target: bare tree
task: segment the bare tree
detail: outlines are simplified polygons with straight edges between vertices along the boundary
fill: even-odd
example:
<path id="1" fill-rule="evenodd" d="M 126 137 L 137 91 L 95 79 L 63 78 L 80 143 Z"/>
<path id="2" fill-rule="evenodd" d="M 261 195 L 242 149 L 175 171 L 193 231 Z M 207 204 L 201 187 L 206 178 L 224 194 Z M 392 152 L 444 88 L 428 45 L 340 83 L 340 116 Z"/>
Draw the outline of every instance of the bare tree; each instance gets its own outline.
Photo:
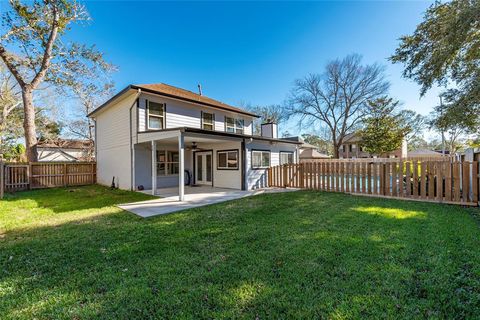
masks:
<path id="1" fill-rule="evenodd" d="M 93 111 L 96 106 L 107 97 L 112 95 L 112 91 L 114 86 L 112 82 L 99 80 L 98 83 L 77 83 L 72 89 L 79 103 L 79 110 L 77 119 L 69 122 L 67 125 L 67 129 L 72 135 L 89 141 L 89 144 L 85 144 L 87 147 L 86 153 L 89 160 L 92 160 L 94 156 L 94 125 L 91 119 L 86 116 Z"/>
<path id="2" fill-rule="evenodd" d="M 12 145 L 23 132 L 21 129 L 22 115 L 21 116 L 22 110 L 21 111 L 22 104 L 20 91 L 13 77 L 0 61 L 0 154 L 5 154 Z"/>
<path id="3" fill-rule="evenodd" d="M 103 61 L 103 55 L 93 47 L 89 47 L 75 43 L 64 43 L 61 38 L 69 29 L 72 23 L 89 20 L 89 16 L 84 6 L 72 0 L 36 0 L 23 3 L 19 0 L 10 0 L 10 8 L 2 14 L 2 26 L 0 38 L 0 57 L 16 80 L 21 90 L 24 115 L 23 123 L 27 157 L 29 161 L 37 161 L 36 146 L 37 142 L 33 94 L 45 81 L 58 86 L 70 86 L 78 81 L 76 77 L 81 77 L 85 71 L 95 66 L 100 69 L 110 68 L 108 64 Z"/>
<path id="4" fill-rule="evenodd" d="M 341 60 L 335 60 L 328 63 L 323 74 L 311 74 L 301 79 L 296 79 L 289 101 L 289 115 L 298 116 L 301 125 L 315 126 L 322 123 L 327 126 L 331 133 L 331 137 L 334 148 L 334 157 L 338 159 L 339 149 L 346 134 L 350 133 L 357 127 L 367 111 L 367 101 L 372 100 L 386 94 L 389 88 L 389 82 L 385 80 L 384 67 L 378 64 L 362 65 L 360 55 L 350 55 Z"/>
<path id="5" fill-rule="evenodd" d="M 261 106 L 260 105 L 254 106 L 246 106 L 246 109 L 255 114 L 259 115 L 261 117 L 253 121 L 253 130 L 254 134 L 260 135 L 261 129 L 261 124 L 268 122 L 273 122 L 279 124 L 283 123 L 288 117 L 288 115 L 284 107 L 277 104 Z"/>

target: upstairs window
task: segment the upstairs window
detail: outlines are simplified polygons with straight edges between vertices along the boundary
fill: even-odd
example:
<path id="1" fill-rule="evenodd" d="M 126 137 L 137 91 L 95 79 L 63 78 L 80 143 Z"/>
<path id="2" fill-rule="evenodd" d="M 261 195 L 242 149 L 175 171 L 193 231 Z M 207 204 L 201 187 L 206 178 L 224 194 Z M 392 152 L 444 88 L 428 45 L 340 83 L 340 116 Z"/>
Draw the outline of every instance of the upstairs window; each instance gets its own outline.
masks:
<path id="1" fill-rule="evenodd" d="M 270 167 L 270 151 L 269 151 L 252 150 L 252 168 L 255 169 L 262 169 Z"/>
<path id="2" fill-rule="evenodd" d="M 280 152 L 280 163 L 281 165 L 288 164 L 292 164 L 294 161 L 294 156 L 293 152 Z"/>
<path id="3" fill-rule="evenodd" d="M 226 130 L 225 131 L 230 133 L 243 134 L 244 132 L 244 120 L 242 119 L 237 119 L 229 117 L 225 117 L 225 126 Z"/>
<path id="4" fill-rule="evenodd" d="M 213 131 L 214 129 L 214 115 L 215 114 L 211 113 L 202 112 L 202 120 L 201 118 L 202 124 L 202 129 L 207 130 Z"/>
<path id="5" fill-rule="evenodd" d="M 165 119 L 165 104 L 161 103 L 151 102 L 153 101 L 147 101 L 148 126 L 148 129 L 153 129 L 155 130 L 160 129 L 164 129 Z"/>

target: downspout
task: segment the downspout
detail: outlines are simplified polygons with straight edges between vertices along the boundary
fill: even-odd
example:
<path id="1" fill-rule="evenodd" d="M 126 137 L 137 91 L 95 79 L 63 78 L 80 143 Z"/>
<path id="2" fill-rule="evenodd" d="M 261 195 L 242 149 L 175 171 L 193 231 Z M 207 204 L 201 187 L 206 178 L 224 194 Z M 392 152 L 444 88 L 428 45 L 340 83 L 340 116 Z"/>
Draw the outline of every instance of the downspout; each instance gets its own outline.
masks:
<path id="1" fill-rule="evenodd" d="M 129 144 L 130 150 L 130 157 L 131 177 L 131 191 L 135 191 L 134 182 L 134 172 L 135 168 L 134 165 L 133 146 L 133 142 L 132 133 L 133 135 L 132 128 L 132 110 L 135 105 L 137 105 L 137 110 L 139 106 L 139 99 L 138 99 L 141 93 L 141 89 L 139 88 L 138 87 L 137 92 L 137 93 L 135 97 L 135 101 L 131 106 L 129 109 L 129 126 L 130 140 Z M 138 131 L 137 134 L 138 136 Z"/>
<path id="2" fill-rule="evenodd" d="M 247 182 L 246 163 L 246 143 L 244 138 L 241 143 L 241 159 L 242 177 L 242 181 L 241 186 L 242 190 L 247 190 Z"/>
<path id="3" fill-rule="evenodd" d="M 95 117 L 94 119 L 92 119 L 94 123 L 94 150 L 95 158 L 95 162 L 97 162 L 97 140 L 98 142 L 97 137 L 97 125 Z"/>

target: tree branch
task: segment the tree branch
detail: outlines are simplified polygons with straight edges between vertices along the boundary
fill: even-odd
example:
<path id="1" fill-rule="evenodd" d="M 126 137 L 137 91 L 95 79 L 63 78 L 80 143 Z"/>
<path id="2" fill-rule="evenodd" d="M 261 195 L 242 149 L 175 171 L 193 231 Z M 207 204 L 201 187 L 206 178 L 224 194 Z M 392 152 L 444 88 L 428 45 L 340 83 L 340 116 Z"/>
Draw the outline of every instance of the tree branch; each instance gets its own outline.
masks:
<path id="1" fill-rule="evenodd" d="M 22 76 L 15 65 L 13 59 L 8 53 L 4 47 L 0 43 L 0 56 L 7 67 L 12 74 L 15 78 L 20 86 L 23 88 L 26 84 Z"/>
<path id="2" fill-rule="evenodd" d="M 52 57 L 52 52 L 54 44 L 58 34 L 58 30 L 59 26 L 58 27 L 59 16 L 57 7 L 54 4 L 53 8 L 53 12 L 54 16 L 50 34 L 47 42 L 41 65 L 39 71 L 35 76 L 30 85 L 32 89 L 35 89 L 45 76 L 50 65 Z"/>

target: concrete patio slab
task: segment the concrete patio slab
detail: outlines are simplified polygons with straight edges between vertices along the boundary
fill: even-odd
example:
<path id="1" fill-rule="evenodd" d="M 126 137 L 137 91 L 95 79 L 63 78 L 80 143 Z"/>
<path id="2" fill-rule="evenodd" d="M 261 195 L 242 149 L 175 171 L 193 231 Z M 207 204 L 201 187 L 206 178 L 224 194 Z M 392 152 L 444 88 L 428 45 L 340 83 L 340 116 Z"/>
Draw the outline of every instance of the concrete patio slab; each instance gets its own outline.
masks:
<path id="1" fill-rule="evenodd" d="M 172 188 L 158 189 L 157 193 L 161 198 L 145 201 L 118 205 L 119 208 L 133 213 L 144 218 L 171 213 L 192 208 L 208 205 L 265 193 L 289 192 L 299 190 L 292 188 L 270 188 L 246 191 L 229 189 L 216 188 L 205 186 L 199 187 L 185 187 L 185 201 L 181 202 L 178 199 L 178 188 Z"/>

